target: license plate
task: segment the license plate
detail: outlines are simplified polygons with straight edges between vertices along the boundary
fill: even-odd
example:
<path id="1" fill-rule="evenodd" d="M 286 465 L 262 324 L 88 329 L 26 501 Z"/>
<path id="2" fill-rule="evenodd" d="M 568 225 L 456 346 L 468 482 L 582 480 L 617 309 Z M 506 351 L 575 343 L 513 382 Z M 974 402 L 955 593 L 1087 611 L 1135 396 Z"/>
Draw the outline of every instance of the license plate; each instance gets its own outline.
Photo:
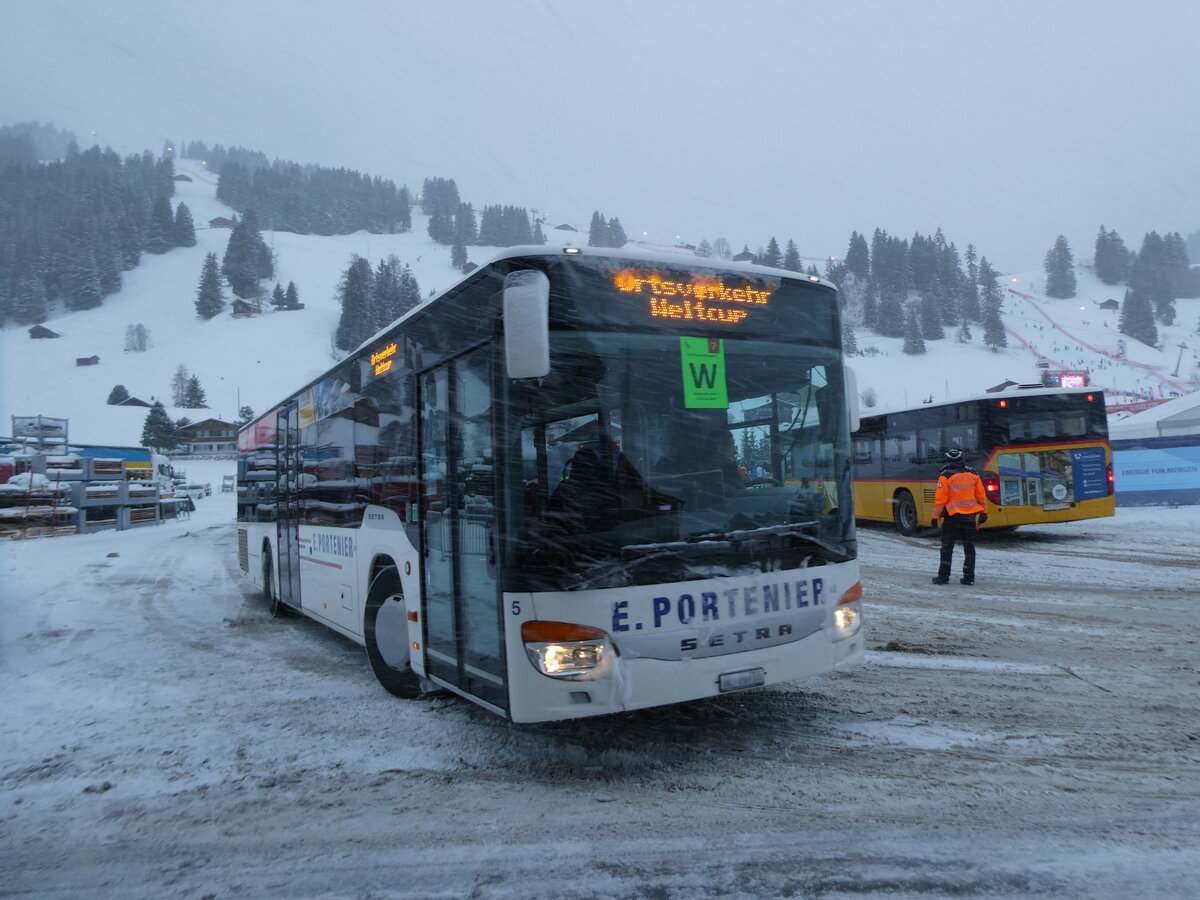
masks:
<path id="1" fill-rule="evenodd" d="M 726 692 L 740 690 L 765 685 L 765 670 L 761 668 L 756 668 L 727 673 L 720 675 L 718 681 L 719 691 Z"/>
<path id="2" fill-rule="evenodd" d="M 1043 511 L 1058 511 L 1070 509 L 1070 504 L 1066 503 L 1050 503 L 1043 506 Z"/>

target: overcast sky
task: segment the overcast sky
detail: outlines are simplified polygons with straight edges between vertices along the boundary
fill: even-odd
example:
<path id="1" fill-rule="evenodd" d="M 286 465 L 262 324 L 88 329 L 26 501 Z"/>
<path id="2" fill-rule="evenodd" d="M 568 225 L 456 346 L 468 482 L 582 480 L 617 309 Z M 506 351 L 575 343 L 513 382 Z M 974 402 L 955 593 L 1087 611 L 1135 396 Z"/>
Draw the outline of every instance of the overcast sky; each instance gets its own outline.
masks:
<path id="1" fill-rule="evenodd" d="M 1147 230 L 1187 234 L 1200 228 L 1200 4 L 1192 0 L 1054 0 L 842 2 L 693 0 L 444 0 L 208 0 L 196 4 L 167 0 L 3 0 L 0 4 L 0 125 L 38 119 L 126 153 L 160 149 L 165 139 L 242 145 L 281 158 L 353 168 L 418 188 L 426 176 L 454 177 L 466 201 L 531 207 L 586 229 L 593 209 L 620 218 L 628 234 L 663 241 L 726 238 L 738 249 L 794 238 L 805 256 L 842 255 L 851 231 L 931 234 L 939 227 L 962 249 L 971 242 L 1003 272 L 1036 269 L 1061 232 L 1079 257 L 1090 257 L 1099 226 L 1115 227 L 1134 250 Z"/>

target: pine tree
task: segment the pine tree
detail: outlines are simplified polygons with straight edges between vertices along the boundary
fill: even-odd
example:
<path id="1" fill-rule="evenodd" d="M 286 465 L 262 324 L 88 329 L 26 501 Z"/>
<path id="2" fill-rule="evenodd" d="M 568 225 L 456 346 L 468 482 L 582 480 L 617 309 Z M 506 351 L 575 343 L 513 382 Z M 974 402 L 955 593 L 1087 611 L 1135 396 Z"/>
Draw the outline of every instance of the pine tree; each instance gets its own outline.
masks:
<path id="1" fill-rule="evenodd" d="M 454 224 L 453 219 L 449 212 L 439 206 L 434 209 L 429 219 L 427 231 L 431 239 L 440 244 L 451 244 L 454 238 Z"/>
<path id="2" fill-rule="evenodd" d="M 298 292 L 294 281 L 289 281 L 285 294 L 285 304 L 284 308 L 290 310 L 297 310 L 303 308 L 298 296 Z"/>
<path id="3" fill-rule="evenodd" d="M 1065 236 L 1059 235 L 1052 249 L 1045 256 L 1044 266 L 1047 278 L 1046 285 L 1046 296 L 1062 299 L 1075 297 L 1077 285 L 1072 254 Z"/>
<path id="4" fill-rule="evenodd" d="M 466 246 L 460 237 L 456 236 L 452 245 L 451 252 L 451 262 L 452 266 L 460 271 L 464 268 L 468 260 Z"/>
<path id="5" fill-rule="evenodd" d="M 776 237 L 772 236 L 769 240 L 768 244 L 762 255 L 761 264 L 775 268 L 780 268 L 782 264 L 782 257 Z"/>
<path id="6" fill-rule="evenodd" d="M 156 255 L 165 253 L 175 246 L 175 229 L 174 216 L 169 198 L 165 196 L 158 196 L 153 200 L 150 211 L 149 226 L 146 236 L 145 251 Z"/>
<path id="7" fill-rule="evenodd" d="M 400 271 L 399 278 L 400 291 L 399 296 L 399 303 L 395 312 L 395 318 L 402 316 L 421 304 L 421 291 L 417 280 L 407 263 Z"/>
<path id="8" fill-rule="evenodd" d="M 985 257 L 981 257 L 979 265 L 980 299 L 982 310 L 983 342 L 995 352 L 1008 345 L 1002 318 L 1003 297 L 999 283 L 999 273 L 994 270 Z"/>
<path id="9" fill-rule="evenodd" d="M 943 326 L 956 326 L 962 318 L 962 296 L 964 292 L 963 283 L 965 279 L 957 249 L 953 243 L 945 243 L 939 247 L 939 255 L 934 284 L 934 288 Z"/>
<path id="10" fill-rule="evenodd" d="M 797 272 L 801 271 L 802 263 L 797 247 L 794 241 L 789 239 L 784 254 L 782 262 L 782 267 L 788 270 Z"/>
<path id="11" fill-rule="evenodd" d="M 244 405 L 239 408 L 238 416 L 235 422 L 239 427 L 244 426 L 255 418 L 255 414 L 253 408 L 248 405 Z"/>
<path id="12" fill-rule="evenodd" d="M 1130 288 L 1125 292 L 1119 319 L 1119 331 L 1153 348 L 1158 342 L 1158 331 L 1155 322 L 1153 305 L 1148 297 L 1140 291 Z"/>
<path id="13" fill-rule="evenodd" d="M 189 374 L 185 366 L 180 364 L 172 377 L 171 387 L 172 391 L 172 405 L 178 407 L 183 406 L 189 379 Z"/>
<path id="14" fill-rule="evenodd" d="M 275 309 L 282 309 L 286 307 L 286 297 L 283 289 L 280 283 L 276 282 L 271 295 L 270 302 Z"/>
<path id="15" fill-rule="evenodd" d="M 148 329 L 141 323 L 127 325 L 125 333 L 124 349 L 129 352 L 143 352 L 150 348 L 150 334 Z"/>
<path id="16" fill-rule="evenodd" d="M 942 313 L 937 299 L 939 283 L 935 273 L 932 284 L 921 294 L 919 319 L 921 336 L 925 340 L 938 340 L 943 339 L 945 335 L 942 323 Z"/>
<path id="17" fill-rule="evenodd" d="M 888 337 L 903 337 L 905 332 L 905 312 L 900 296 L 894 292 L 881 293 L 876 319 L 875 329 L 878 334 Z"/>
<path id="18" fill-rule="evenodd" d="M 846 271 L 864 281 L 870 276 L 870 252 L 865 238 L 856 231 L 851 236 L 845 260 Z"/>
<path id="19" fill-rule="evenodd" d="M 974 245 L 968 245 L 964 258 L 966 265 L 966 277 L 961 283 L 960 306 L 963 322 L 982 323 L 982 309 L 980 303 L 978 290 L 979 282 L 979 267 L 977 263 L 977 257 Z"/>
<path id="20" fill-rule="evenodd" d="M 614 216 L 608 224 L 607 233 L 608 247 L 617 248 L 623 247 L 627 242 L 627 236 L 618 218 Z"/>
<path id="21" fill-rule="evenodd" d="M 454 218 L 454 236 L 455 240 L 462 243 L 464 247 L 478 244 L 478 232 L 475 213 L 471 204 L 467 203 L 460 203 Z"/>
<path id="22" fill-rule="evenodd" d="M 198 376 L 193 374 L 189 378 L 184 393 L 183 402 L 179 405 L 184 408 L 188 408 L 195 409 L 208 407 L 206 396 L 205 392 L 200 383 Z"/>
<path id="23" fill-rule="evenodd" d="M 1151 304 L 1157 319 L 1165 325 L 1173 324 L 1176 312 L 1168 273 L 1169 269 L 1165 242 L 1157 232 L 1153 231 L 1145 235 L 1142 246 L 1132 263 L 1129 276 L 1129 288 L 1140 297 L 1144 298 Z"/>
<path id="24" fill-rule="evenodd" d="M 919 355 L 926 353 L 926 347 L 922 332 L 921 318 L 915 306 L 909 306 L 905 322 L 903 352 L 908 355 Z"/>
<path id="25" fill-rule="evenodd" d="M 175 449 L 178 445 L 179 435 L 176 427 L 167 414 L 161 402 L 156 401 L 145 419 L 140 441 L 143 446 L 162 451 Z"/>
<path id="26" fill-rule="evenodd" d="M 374 333 L 371 298 L 372 271 L 369 262 L 364 258 L 354 254 L 351 264 L 340 280 L 338 290 L 338 300 L 341 306 L 341 314 L 335 333 L 335 345 L 339 350 L 351 351 Z"/>
<path id="27" fill-rule="evenodd" d="M 841 334 L 843 350 L 846 356 L 854 356 L 858 354 L 858 349 L 856 333 L 852 324 L 848 317 L 843 317 L 841 325 Z"/>
<path id="28" fill-rule="evenodd" d="M 274 277 L 274 265 L 271 253 L 259 230 L 257 217 L 254 212 L 248 211 L 232 230 L 221 266 L 221 271 L 236 296 L 244 298 L 257 297 L 260 292 L 259 281 Z"/>
<path id="29" fill-rule="evenodd" d="M 608 227 L 606 221 L 603 216 L 599 211 L 594 211 L 589 228 L 588 246 L 595 247 L 602 247 L 607 246 L 608 234 Z"/>
<path id="30" fill-rule="evenodd" d="M 197 289 L 197 297 L 195 304 L 197 315 L 206 320 L 210 320 L 221 312 L 226 305 L 221 285 L 221 279 L 216 253 L 212 251 L 206 255 L 202 268 L 202 272 Z"/>
<path id="31" fill-rule="evenodd" d="M 32 274 L 26 274 L 18 279 L 15 295 L 12 302 L 10 313 L 14 322 L 19 325 L 41 324 L 46 321 L 48 314 L 48 307 L 45 288 L 41 279 Z"/>
<path id="32" fill-rule="evenodd" d="M 118 384 L 111 390 L 106 402 L 109 405 L 118 405 L 130 398 L 130 394 L 124 385 Z"/>
<path id="33" fill-rule="evenodd" d="M 173 224 L 173 237 L 175 246 L 184 247 L 195 247 L 197 243 L 193 219 L 187 204 L 180 202 L 176 208 Z"/>
<path id="34" fill-rule="evenodd" d="M 1108 231 L 1101 225 L 1096 241 L 1094 255 L 1094 270 L 1097 277 L 1107 285 L 1114 285 L 1124 282 L 1129 276 L 1130 254 L 1116 230 Z"/>
<path id="35" fill-rule="evenodd" d="M 101 306 L 103 296 L 93 251 L 85 247 L 76 249 L 69 258 L 66 269 L 61 273 L 63 298 L 68 310 L 86 310 Z"/>
<path id="36" fill-rule="evenodd" d="M 386 260 L 381 260 L 373 272 L 370 289 L 371 322 L 373 331 L 381 330 L 395 320 L 399 314 L 401 290 L 400 285 L 400 263 L 398 257 L 393 254 Z"/>
<path id="37" fill-rule="evenodd" d="M 873 330 L 877 329 L 878 320 L 879 300 L 878 289 L 872 280 L 868 279 L 863 295 L 861 320 L 863 325 Z"/>

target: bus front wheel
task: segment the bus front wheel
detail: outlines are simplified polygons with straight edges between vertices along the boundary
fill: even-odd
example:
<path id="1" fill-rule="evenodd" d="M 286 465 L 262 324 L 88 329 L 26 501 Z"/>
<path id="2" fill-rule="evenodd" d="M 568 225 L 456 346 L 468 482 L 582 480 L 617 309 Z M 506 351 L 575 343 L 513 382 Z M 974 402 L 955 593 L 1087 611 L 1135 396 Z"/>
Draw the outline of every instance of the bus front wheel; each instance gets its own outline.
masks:
<path id="1" fill-rule="evenodd" d="M 419 677 L 412 671 L 406 610 L 401 582 L 395 566 L 388 566 L 380 571 L 373 580 L 368 594 L 364 625 L 364 636 L 367 655 L 374 673 L 385 690 L 397 697 L 411 699 L 421 695 Z"/>
<path id="2" fill-rule="evenodd" d="M 916 505 L 912 495 L 906 491 L 900 491 L 893 500 L 894 508 L 893 514 L 896 528 L 903 536 L 911 536 L 917 533 L 919 526 Z"/>

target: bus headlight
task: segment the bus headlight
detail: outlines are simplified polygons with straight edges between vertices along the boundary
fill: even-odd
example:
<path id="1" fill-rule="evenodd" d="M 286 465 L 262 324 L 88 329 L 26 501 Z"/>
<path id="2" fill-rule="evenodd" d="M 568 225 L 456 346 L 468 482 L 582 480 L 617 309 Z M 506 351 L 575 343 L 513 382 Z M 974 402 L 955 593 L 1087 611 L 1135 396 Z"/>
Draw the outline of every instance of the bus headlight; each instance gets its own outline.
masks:
<path id="1" fill-rule="evenodd" d="M 606 634 L 600 629 L 568 623 L 536 621 L 522 623 L 522 638 L 528 657 L 539 672 L 550 677 L 565 679 L 582 679 L 594 677 L 608 670 L 611 650 Z"/>
<path id="2" fill-rule="evenodd" d="M 860 630 L 862 615 L 860 605 L 860 600 L 862 596 L 862 587 L 861 582 L 857 582 L 853 587 L 846 591 L 840 599 L 834 611 L 834 622 L 836 633 L 835 640 L 842 640 L 853 636 Z"/>

